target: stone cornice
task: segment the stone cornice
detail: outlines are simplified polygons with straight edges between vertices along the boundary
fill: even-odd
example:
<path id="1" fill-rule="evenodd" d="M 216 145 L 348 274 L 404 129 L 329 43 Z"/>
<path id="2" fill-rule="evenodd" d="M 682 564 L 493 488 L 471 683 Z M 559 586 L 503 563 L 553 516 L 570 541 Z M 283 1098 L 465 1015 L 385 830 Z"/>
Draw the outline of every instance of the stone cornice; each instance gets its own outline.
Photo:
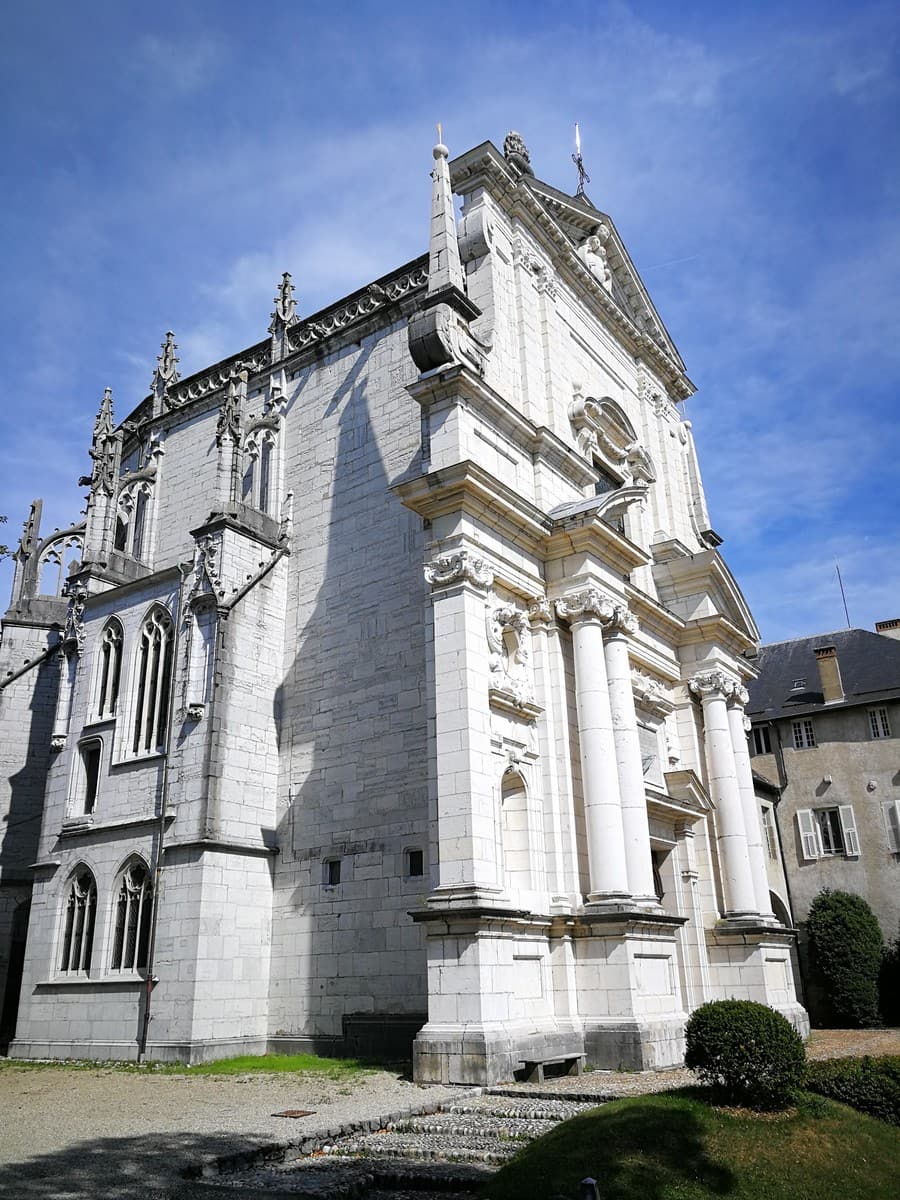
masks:
<path id="1" fill-rule="evenodd" d="M 291 370 L 312 351 L 320 354 L 327 343 L 336 346 L 342 340 L 339 336 L 353 330 L 358 336 L 360 326 L 380 316 L 394 305 L 425 290 L 427 283 L 427 256 L 423 255 L 350 295 L 288 327 L 287 332 L 290 348 L 288 356 L 276 365 Z M 153 423 L 169 422 L 173 413 L 217 394 L 244 368 L 251 375 L 258 375 L 272 369 L 271 337 L 247 348 L 170 386 L 167 392 L 167 409 Z M 146 397 L 129 415 L 123 425 L 134 426 L 148 420 L 152 397 Z"/>
<path id="2" fill-rule="evenodd" d="M 462 511 L 529 552 L 539 553 L 550 532 L 551 526 L 548 518 L 511 488 L 502 483 L 475 463 L 468 460 L 394 485 L 391 489 L 405 506 L 413 510 L 425 519 L 432 520 L 447 513 Z"/>
<path id="3" fill-rule="evenodd" d="M 489 417 L 491 425 L 519 448 L 540 461 L 546 462 L 577 488 L 596 483 L 597 474 L 576 450 L 569 446 L 546 426 L 536 426 L 464 364 L 453 364 L 408 385 L 407 391 L 425 409 L 445 403 L 469 404 L 481 417 Z"/>

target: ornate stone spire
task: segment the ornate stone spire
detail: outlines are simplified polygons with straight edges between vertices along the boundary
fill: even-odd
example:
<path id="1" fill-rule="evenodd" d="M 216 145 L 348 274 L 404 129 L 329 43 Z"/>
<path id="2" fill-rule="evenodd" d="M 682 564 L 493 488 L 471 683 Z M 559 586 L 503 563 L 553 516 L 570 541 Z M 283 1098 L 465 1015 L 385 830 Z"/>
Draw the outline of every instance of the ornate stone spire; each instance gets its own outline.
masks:
<path id="1" fill-rule="evenodd" d="M 464 295 L 464 279 L 459 252 L 448 161 L 449 149 L 439 140 L 432 150 L 435 163 L 432 173 L 433 182 L 429 252 L 429 273 L 428 296 L 450 289 L 456 289 Z"/>
<path id="2" fill-rule="evenodd" d="M 285 357 L 289 350 L 286 334 L 287 329 L 297 323 L 297 306 L 290 272 L 284 272 L 274 298 L 274 306 L 268 331 L 271 336 L 271 360 L 275 362 Z"/>
<path id="3" fill-rule="evenodd" d="M 174 334 L 171 330 L 166 333 L 165 339 L 161 346 L 162 353 L 157 357 L 157 366 L 152 377 L 151 388 L 154 398 L 154 415 L 158 415 L 162 410 L 168 398 L 168 390 L 170 386 L 177 382 L 180 377 L 177 368 L 178 358 L 175 353 L 177 346 L 174 340 Z"/>
<path id="4" fill-rule="evenodd" d="M 118 442 L 114 432 L 112 393 L 111 388 L 106 388 L 103 395 L 95 422 L 91 447 L 88 452 L 93 462 L 92 475 L 80 477 L 79 486 L 89 486 L 92 492 L 101 490 L 109 497 L 113 493 L 118 466 L 117 458 Z"/>
<path id="5" fill-rule="evenodd" d="M 294 289 L 290 272 L 284 272 L 274 299 L 275 310 L 272 314 L 272 324 L 279 320 L 285 325 L 291 325 L 296 319 L 296 301 L 293 294 Z"/>
<path id="6" fill-rule="evenodd" d="M 465 294 L 465 281 L 460 258 L 448 161 L 449 151 L 440 139 L 433 149 L 432 196 L 427 293 L 420 310 L 411 317 L 408 328 L 408 343 L 412 357 L 422 373 L 455 361 L 465 360 L 479 372 L 483 370 L 483 351 L 490 346 L 477 343 L 469 328 L 469 322 L 481 315 L 481 311 Z M 439 140 L 442 131 L 438 125 Z"/>

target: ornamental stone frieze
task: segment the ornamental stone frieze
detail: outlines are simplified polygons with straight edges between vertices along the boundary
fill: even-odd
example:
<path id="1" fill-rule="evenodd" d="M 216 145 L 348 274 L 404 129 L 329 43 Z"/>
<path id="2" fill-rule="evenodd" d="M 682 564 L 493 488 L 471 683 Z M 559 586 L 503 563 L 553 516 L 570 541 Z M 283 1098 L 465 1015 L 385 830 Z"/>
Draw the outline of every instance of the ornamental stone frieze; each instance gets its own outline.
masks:
<path id="1" fill-rule="evenodd" d="M 63 637 L 61 643 L 61 648 L 66 654 L 74 652 L 79 655 L 83 654 L 85 642 L 84 614 L 87 597 L 86 591 L 80 587 L 69 593 Z"/>
<path id="2" fill-rule="evenodd" d="M 516 705 L 523 707 L 534 702 L 534 693 L 530 670 L 530 622 L 526 613 L 511 604 L 498 607 L 488 607 L 486 611 L 486 632 L 490 656 L 491 690 L 502 693 L 512 699 Z"/>
<path id="3" fill-rule="evenodd" d="M 486 561 L 467 550 L 462 550 L 441 555 L 424 566 L 425 577 L 433 591 L 462 583 L 466 583 L 482 591 L 487 591 L 493 583 L 493 573 Z"/>
<path id="4" fill-rule="evenodd" d="M 633 669 L 631 674 L 633 694 L 637 703 L 646 711 L 652 715 L 661 718 L 668 716 L 674 709 L 674 704 L 663 685 L 649 675 L 637 669 Z"/>
<path id="5" fill-rule="evenodd" d="M 688 683 L 690 691 L 702 701 L 707 698 L 716 697 L 727 701 L 731 695 L 736 685 L 735 680 L 719 668 L 700 672 L 691 677 Z"/>

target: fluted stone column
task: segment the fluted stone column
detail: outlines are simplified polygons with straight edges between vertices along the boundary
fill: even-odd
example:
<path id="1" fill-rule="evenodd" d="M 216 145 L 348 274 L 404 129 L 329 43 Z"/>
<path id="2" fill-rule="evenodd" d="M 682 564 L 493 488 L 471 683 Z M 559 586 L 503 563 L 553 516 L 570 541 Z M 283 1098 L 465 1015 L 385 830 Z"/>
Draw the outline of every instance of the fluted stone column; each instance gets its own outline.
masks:
<path id="1" fill-rule="evenodd" d="M 555 601 L 558 615 L 570 622 L 573 641 L 576 684 L 576 701 L 590 876 L 589 903 L 619 902 L 629 895 L 620 792 L 603 642 L 603 627 L 613 614 L 614 604 L 595 588 L 590 587 Z"/>
<path id="2" fill-rule="evenodd" d="M 733 688 L 728 700 L 728 715 L 733 751 L 742 803 L 750 863 L 758 911 L 762 916 L 773 919 L 759 813 L 759 808 L 754 789 L 747 739 L 747 723 L 744 713 L 744 708 L 749 698 L 747 690 L 738 684 Z"/>
<path id="3" fill-rule="evenodd" d="M 642 758 L 633 693 L 627 636 L 637 632 L 638 622 L 625 606 L 616 606 L 606 628 L 605 643 L 605 657 L 621 803 L 628 889 L 639 901 L 658 905 L 654 888 Z"/>
<path id="4" fill-rule="evenodd" d="M 723 887 L 725 895 L 726 917 L 746 917 L 758 913 L 754 883 L 749 860 L 743 805 L 738 780 L 727 708 L 727 700 L 735 681 L 717 669 L 699 673 L 690 679 L 690 690 L 701 699 L 704 718 L 706 756 L 711 796 L 715 805 Z"/>

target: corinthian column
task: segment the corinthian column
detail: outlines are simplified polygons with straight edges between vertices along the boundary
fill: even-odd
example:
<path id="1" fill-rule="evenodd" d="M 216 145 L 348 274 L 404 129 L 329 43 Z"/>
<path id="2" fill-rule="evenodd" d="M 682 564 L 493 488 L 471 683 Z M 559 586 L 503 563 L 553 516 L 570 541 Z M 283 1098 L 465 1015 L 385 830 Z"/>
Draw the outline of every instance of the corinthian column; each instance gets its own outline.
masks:
<path id="1" fill-rule="evenodd" d="M 657 903 L 654 888 L 642 759 L 632 686 L 627 636 L 637 632 L 638 622 L 625 605 L 618 605 L 606 627 L 605 658 L 621 805 L 628 888 L 635 898 L 645 902 Z"/>
<path id="2" fill-rule="evenodd" d="M 710 791 L 716 810 L 723 888 L 725 895 L 726 917 L 745 917 L 758 912 L 748 852 L 743 806 L 738 781 L 727 709 L 727 701 L 735 682 L 719 670 L 700 672 L 689 681 L 690 690 L 701 699 L 704 717 L 705 745 Z"/>
<path id="3" fill-rule="evenodd" d="M 747 690 L 737 683 L 733 688 L 728 700 L 728 716 L 734 757 L 744 816 L 751 870 L 758 912 L 765 917 L 773 919 L 763 845 L 758 805 L 755 794 L 746 735 L 749 725 L 744 714 L 744 708 L 749 698 Z"/>
<path id="4" fill-rule="evenodd" d="M 618 902 L 629 895 L 620 792 L 603 642 L 603 625 L 613 616 L 614 604 L 595 588 L 590 587 L 556 601 L 557 614 L 570 622 L 573 639 L 578 727 L 590 879 L 589 902 Z"/>

